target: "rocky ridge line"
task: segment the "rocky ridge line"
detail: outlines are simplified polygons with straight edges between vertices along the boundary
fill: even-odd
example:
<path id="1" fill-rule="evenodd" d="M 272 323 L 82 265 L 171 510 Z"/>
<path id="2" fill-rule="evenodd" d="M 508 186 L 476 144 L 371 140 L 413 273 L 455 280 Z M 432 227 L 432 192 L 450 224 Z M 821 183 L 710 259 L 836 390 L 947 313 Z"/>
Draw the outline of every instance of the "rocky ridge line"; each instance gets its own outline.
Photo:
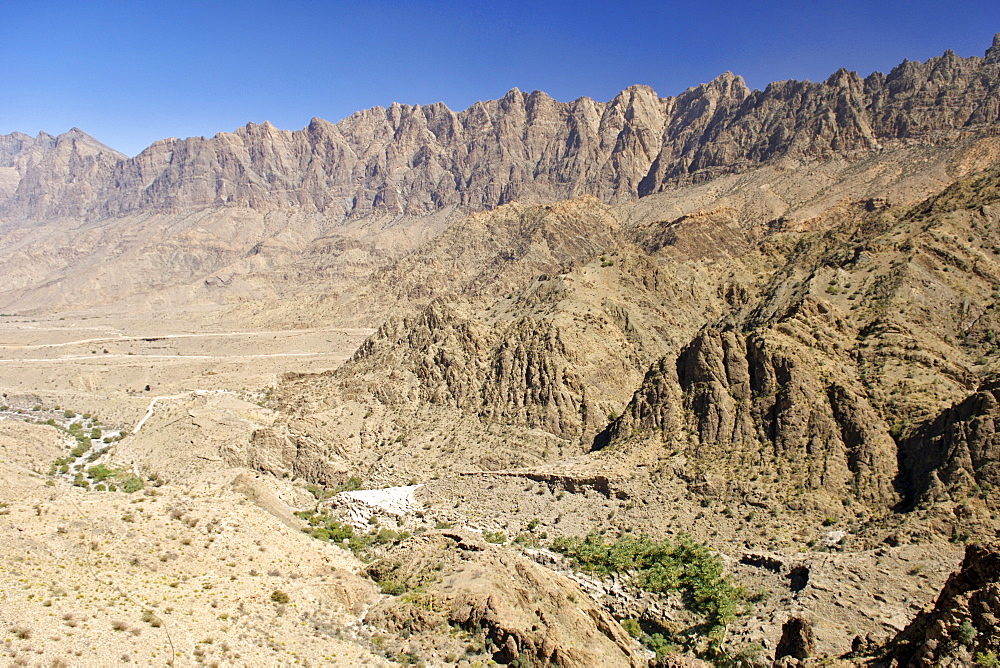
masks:
<path id="1" fill-rule="evenodd" d="M 728 72 L 675 97 L 660 98 L 649 86 L 631 86 L 606 104 L 583 98 L 564 104 L 539 91 L 525 93 L 514 89 L 499 100 L 479 102 L 458 113 L 441 104 L 376 106 L 334 124 L 315 118 L 303 131 L 283 131 L 266 122 L 209 138 L 169 139 L 158 141 L 131 160 L 110 151 L 94 162 L 83 151 L 51 151 L 28 163 L 12 196 L 0 205 L 4 218 L 41 220 L 61 216 L 96 218 L 121 216 L 133 212 L 173 212 L 194 207 L 247 207 L 259 210 L 290 209 L 321 212 L 333 218 L 379 214 L 415 216 L 451 208 L 467 211 L 490 209 L 510 201 L 554 201 L 590 193 L 612 204 L 656 192 L 673 183 L 702 180 L 783 158 L 799 161 L 854 158 L 893 144 L 934 143 L 994 125 L 1000 118 L 1000 38 L 982 57 L 960 58 L 951 51 L 923 63 L 906 60 L 886 75 L 876 72 L 865 78 L 841 69 L 823 82 L 775 81 L 762 91 L 748 89 L 743 79 Z M 0 146 L 17 142 L 8 137 Z"/>

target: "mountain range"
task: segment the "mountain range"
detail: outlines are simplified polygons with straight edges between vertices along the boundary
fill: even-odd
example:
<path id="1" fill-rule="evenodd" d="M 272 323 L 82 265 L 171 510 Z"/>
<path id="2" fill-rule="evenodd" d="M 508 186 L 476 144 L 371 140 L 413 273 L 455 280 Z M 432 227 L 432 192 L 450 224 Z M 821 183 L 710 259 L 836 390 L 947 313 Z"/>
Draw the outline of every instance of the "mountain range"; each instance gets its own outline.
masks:
<path id="1" fill-rule="evenodd" d="M 1000 536 L 1000 436 L 1000 34 L 982 58 L 946 54 L 865 77 L 841 69 L 822 83 L 783 81 L 755 91 L 730 73 L 666 99 L 645 86 L 631 86 L 606 104 L 584 98 L 568 103 L 520 90 L 456 113 L 439 104 L 368 109 L 334 124 L 316 118 L 299 132 L 254 124 L 209 138 L 164 139 L 130 159 L 81 132 L 0 135 L 0 308 L 19 317 L 137 313 L 249 328 L 363 325 L 375 330 L 342 366 L 319 374 L 288 370 L 259 402 L 271 417 L 240 422 L 240 432 L 195 455 L 174 443 L 166 457 L 137 436 L 111 447 L 110 461 L 170 483 L 182 479 L 196 458 L 321 488 L 423 486 L 417 497 L 438 518 L 501 536 L 687 535 L 729 555 L 754 578 L 776 576 L 804 552 L 879 562 L 914 546 L 955 545 Z M 940 642 L 921 646 L 926 661 L 968 662 L 978 653 L 1000 652 L 993 608 L 952 601 L 958 590 L 988 591 L 999 574 L 954 576 L 939 603 L 954 613 L 927 610 L 893 640 L 861 637 L 886 631 L 886 612 L 850 616 L 840 608 L 878 608 L 874 594 L 776 600 L 731 627 L 730 648 L 775 634 L 779 613 L 805 608 L 832 620 L 815 631 L 824 654 L 899 658 L 927 639 L 930 618 Z M 503 626 L 527 608 L 497 599 L 443 612 L 415 595 L 380 606 L 373 620 L 436 648 L 446 635 L 440 613 L 490 631 L 495 659 L 510 662 L 528 647 L 537 661 L 593 662 L 534 628 Z M 371 574 L 453 586 L 426 574 L 427 550 L 480 555 L 445 560 L 461 573 L 469 559 L 488 560 L 490 573 L 513 563 L 461 533 L 397 545 L 398 563 L 372 566 Z M 596 607 L 570 622 L 623 666 L 641 664 L 620 625 Z M 679 638 L 690 629 L 643 599 L 613 600 L 617 613 Z M 985 548 L 968 548 L 967 563 L 993 563 Z M 901 591 L 920 580 L 919 569 L 899 577 Z M 537 583 L 547 578 L 520 564 L 520 575 Z M 558 583 L 553 600 L 577 595 Z"/>

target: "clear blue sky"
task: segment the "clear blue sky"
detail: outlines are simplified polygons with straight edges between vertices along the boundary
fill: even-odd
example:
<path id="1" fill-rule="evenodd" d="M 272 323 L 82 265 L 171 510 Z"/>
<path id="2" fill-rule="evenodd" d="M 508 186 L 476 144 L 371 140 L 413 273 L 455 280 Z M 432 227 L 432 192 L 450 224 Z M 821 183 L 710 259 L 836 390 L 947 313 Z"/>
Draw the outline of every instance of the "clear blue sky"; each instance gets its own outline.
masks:
<path id="1" fill-rule="evenodd" d="M 955 0 L 951 2 L 858 0 L 782 2 L 715 1 L 555 2 L 398 1 L 365 0 L 339 1 L 92 1 L 0 0 L 3 10 L 0 31 L 0 132 L 59 133 L 76 126 L 131 156 L 158 138 L 209 135 L 266 119 L 283 129 L 299 129 L 315 115 L 334 122 L 360 109 L 397 102 L 413 104 L 441 101 L 458 111 L 478 100 L 501 97 L 508 89 L 543 90 L 562 102 L 585 96 L 605 101 L 630 84 L 649 84 L 662 96 L 673 95 L 728 70 L 742 75 L 753 88 L 781 79 L 823 80 L 840 66 L 860 72 L 887 71 L 904 59 L 925 60 L 950 48 L 963 56 L 982 55 L 1000 28 L 1000 0 Z"/>

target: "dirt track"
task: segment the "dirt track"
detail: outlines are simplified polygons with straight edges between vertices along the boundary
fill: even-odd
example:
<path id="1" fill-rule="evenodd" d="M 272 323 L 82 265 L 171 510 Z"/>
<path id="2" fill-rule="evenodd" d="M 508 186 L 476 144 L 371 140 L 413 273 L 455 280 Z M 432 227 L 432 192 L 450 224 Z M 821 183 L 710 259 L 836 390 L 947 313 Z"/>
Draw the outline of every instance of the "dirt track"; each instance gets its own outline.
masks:
<path id="1" fill-rule="evenodd" d="M 272 384 L 275 378 L 286 371 L 319 372 L 339 366 L 372 330 L 353 328 L 329 328 L 257 331 L 191 331 L 191 326 L 164 318 L 158 322 L 104 323 L 90 319 L 37 320 L 0 318 L 0 387 L 5 403 L 40 403 L 96 413 L 126 424 L 137 424 L 154 398 L 203 390 L 259 391 Z"/>

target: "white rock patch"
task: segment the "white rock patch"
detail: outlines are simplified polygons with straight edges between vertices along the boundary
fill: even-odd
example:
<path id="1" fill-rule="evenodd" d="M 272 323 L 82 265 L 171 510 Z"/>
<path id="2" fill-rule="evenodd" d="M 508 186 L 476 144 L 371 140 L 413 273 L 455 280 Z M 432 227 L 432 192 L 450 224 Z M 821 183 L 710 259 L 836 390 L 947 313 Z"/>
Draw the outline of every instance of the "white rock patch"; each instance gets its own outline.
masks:
<path id="1" fill-rule="evenodd" d="M 347 522 L 356 528 L 361 529 L 368 527 L 370 518 L 378 512 L 394 516 L 408 516 L 416 512 L 422 506 L 415 501 L 414 494 L 423 485 L 409 485 L 370 490 L 358 490 L 339 493 L 329 501 L 331 508 L 339 510 L 347 515 Z"/>

